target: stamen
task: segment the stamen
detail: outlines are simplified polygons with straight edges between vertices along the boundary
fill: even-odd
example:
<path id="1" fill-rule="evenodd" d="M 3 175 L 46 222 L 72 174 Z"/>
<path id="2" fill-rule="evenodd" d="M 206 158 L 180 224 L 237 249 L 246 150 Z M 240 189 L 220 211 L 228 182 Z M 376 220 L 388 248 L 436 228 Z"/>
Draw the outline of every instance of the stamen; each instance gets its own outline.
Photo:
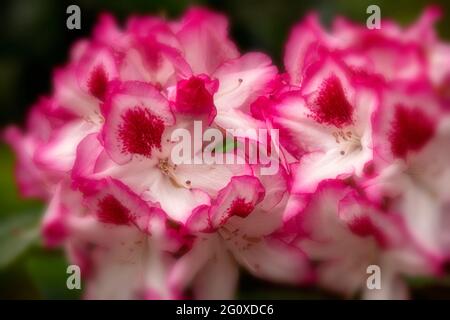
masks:
<path id="1" fill-rule="evenodd" d="M 239 88 L 243 82 L 243 80 L 244 79 L 240 78 L 239 77 L 237 85 L 234 87 L 228 90 L 215 95 L 215 97 L 221 97 L 230 93 L 231 93 Z"/>
<path id="2" fill-rule="evenodd" d="M 192 181 L 188 180 L 184 182 L 180 181 L 175 172 L 177 167 L 176 164 L 172 166 L 169 162 L 167 158 L 163 159 L 160 159 L 158 164 L 158 168 L 166 175 L 169 177 L 171 182 L 177 187 L 189 189 L 191 189 L 191 182 Z"/>
<path id="3" fill-rule="evenodd" d="M 333 137 L 335 137 L 336 141 L 336 143 L 340 144 L 340 142 L 346 143 L 343 145 L 343 149 L 339 152 L 341 156 L 342 155 L 345 155 L 351 153 L 356 150 L 360 150 L 362 149 L 360 137 L 352 132 L 350 131 L 344 132 L 342 131 L 332 132 Z"/>
<path id="4" fill-rule="evenodd" d="M 333 132 L 332 134 L 335 138 L 336 143 L 340 144 L 338 143 L 340 143 L 339 138 L 339 134 L 337 132 Z"/>
<path id="5" fill-rule="evenodd" d="M 233 239 L 233 233 L 229 230 L 225 227 L 227 226 L 222 226 L 219 230 L 219 232 L 224 240 L 227 241 L 229 241 Z"/>
<path id="6" fill-rule="evenodd" d="M 261 238 L 255 237 L 251 237 L 245 234 L 241 237 L 245 240 L 251 243 L 256 244 L 254 243 L 259 243 L 261 240 Z"/>

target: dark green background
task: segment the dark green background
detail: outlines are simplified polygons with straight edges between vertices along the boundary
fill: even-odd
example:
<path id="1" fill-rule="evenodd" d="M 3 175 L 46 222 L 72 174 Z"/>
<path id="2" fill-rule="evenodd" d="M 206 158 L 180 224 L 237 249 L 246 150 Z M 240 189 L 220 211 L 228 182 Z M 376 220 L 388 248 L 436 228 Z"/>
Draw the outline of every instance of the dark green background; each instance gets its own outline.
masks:
<path id="1" fill-rule="evenodd" d="M 390 17 L 404 24 L 414 20 L 430 1 L 373 1 L 348 0 L 344 1 L 311 1 L 289 0 L 284 1 L 254 0 L 201 1 L 173 0 L 159 1 L 151 0 L 121 1 L 117 0 L 73 1 L 45 0 L 17 0 L 0 2 L 0 129 L 10 123 L 23 123 L 27 109 L 39 96 L 50 92 L 51 74 L 54 67 L 65 62 L 70 45 L 76 39 L 89 34 L 99 12 L 110 11 L 122 21 L 131 13 L 162 14 L 171 18 L 179 17 L 187 7 L 193 4 L 205 5 L 225 13 L 230 20 L 232 38 L 237 42 L 242 51 L 257 50 L 271 55 L 278 66 L 282 67 L 283 46 L 292 25 L 304 16 L 309 10 L 317 10 L 325 24 L 339 14 L 364 23 L 367 17 L 366 11 L 367 5 L 376 4 L 380 6 L 382 18 Z M 43 205 L 37 202 L 22 199 L 18 196 L 12 175 L 13 157 L 5 145 L 0 143 L 0 298 L 74 298 L 79 296 L 79 292 L 66 290 L 66 263 L 61 251 L 43 251 L 37 237 L 32 237 L 29 230 L 35 228 Z M 271 286 L 244 275 L 239 296 L 243 298 L 331 298 L 335 296 L 314 288 L 296 289 Z M 444 278 L 438 281 L 427 279 L 410 279 L 414 298 L 450 298 L 450 279 Z M 67 30 L 66 25 L 66 7 L 75 3 L 81 7 L 81 30 Z M 440 36 L 450 39 L 450 1 L 442 1 L 433 1 L 444 9 L 446 16 L 438 25 Z M 21 253 L 20 246 L 29 242 L 33 244 L 11 263 L 1 259 L 8 254 Z"/>

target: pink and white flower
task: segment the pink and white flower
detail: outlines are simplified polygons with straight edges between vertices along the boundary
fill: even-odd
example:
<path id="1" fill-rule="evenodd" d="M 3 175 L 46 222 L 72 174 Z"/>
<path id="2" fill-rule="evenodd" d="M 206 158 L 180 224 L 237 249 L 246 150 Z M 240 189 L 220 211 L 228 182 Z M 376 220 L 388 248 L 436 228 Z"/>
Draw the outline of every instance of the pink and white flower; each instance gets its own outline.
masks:
<path id="1" fill-rule="evenodd" d="M 450 195 L 447 187 L 450 179 L 448 146 L 450 146 L 449 123 L 449 114 L 443 111 L 435 97 L 426 90 L 410 92 L 397 92 L 387 92 L 383 111 L 376 120 L 377 125 L 375 130 L 377 155 L 373 164 L 375 171 L 372 177 L 362 183 L 372 198 L 389 209 L 400 213 L 404 217 L 411 232 L 424 249 L 442 259 L 448 256 L 448 240 L 446 233 Z"/>
<path id="2" fill-rule="evenodd" d="M 344 178 L 353 175 L 362 176 L 367 163 L 373 159 L 372 118 L 379 106 L 379 93 L 377 89 L 359 82 L 345 64 L 331 53 L 323 51 L 317 61 L 309 66 L 303 77 L 301 86 L 280 94 L 280 96 L 265 104 L 264 114 L 274 127 L 280 129 L 280 144 L 292 157 L 291 171 L 293 175 L 292 192 L 299 193 L 308 193 L 314 191 L 318 183 L 324 179 Z"/>
<path id="3" fill-rule="evenodd" d="M 176 263 L 170 277 L 171 284 L 179 291 L 189 287 L 193 288 L 195 297 L 202 299 L 228 299 L 232 298 L 237 287 L 239 265 L 255 276 L 271 281 L 290 284 L 299 284 L 308 281 L 310 276 L 309 265 L 302 252 L 279 237 L 275 233 L 283 224 L 283 213 L 287 199 L 285 179 L 282 175 L 274 177 L 270 175 L 270 181 L 262 179 L 264 186 L 257 177 L 248 176 L 235 176 L 227 186 L 221 190 L 210 206 L 204 206 L 195 212 L 188 226 L 196 237 L 191 249 Z"/>
<path id="4" fill-rule="evenodd" d="M 441 11 L 428 7 L 418 21 L 404 28 L 391 21 L 383 21 L 381 30 L 369 30 L 338 17 L 330 31 L 325 30 L 314 13 L 294 27 L 286 45 L 285 74 L 280 74 L 268 56 L 255 52 L 241 54 L 229 38 L 227 17 L 201 8 L 191 8 L 178 21 L 149 16 L 131 16 L 122 29 L 110 15 L 102 15 L 90 38 L 78 41 L 71 50 L 69 62 L 54 72 L 52 92 L 33 106 L 24 131 L 10 126 L 3 135 L 18 156 L 16 174 L 20 190 L 25 196 L 42 198 L 48 205 L 42 224 L 44 242 L 47 247 L 64 246 L 71 262 L 80 265 L 88 299 L 175 299 L 192 292 L 194 298 L 234 298 L 238 286 L 240 269 L 264 280 L 294 285 L 315 282 L 349 298 L 361 293 L 362 298 L 407 298 L 408 291 L 403 278 L 418 275 L 439 276 L 450 253 L 449 222 L 450 184 L 449 44 L 441 41 L 432 28 Z M 235 129 L 233 138 L 189 143 L 189 163 L 176 163 L 171 154 L 180 150 L 173 134 L 182 128 L 189 138 L 197 133 L 196 123 L 201 123 L 200 135 L 211 129 L 222 134 Z M 374 264 L 381 268 L 382 290 L 371 291 L 366 287 L 367 267 Z M 216 156 L 236 159 L 234 163 L 206 163 L 202 154 L 213 149 Z M 277 161 L 277 170 L 271 175 L 263 175 L 268 160 Z M 263 139 L 255 129 L 280 130 Z M 266 154 L 258 153 L 258 163 L 253 163 L 251 151 L 263 148 Z"/>
<path id="5" fill-rule="evenodd" d="M 366 299 L 404 299 L 408 297 L 408 291 L 402 277 L 407 276 L 435 274 L 439 271 L 437 264 L 415 245 L 400 216 L 390 213 L 382 212 L 356 190 L 339 181 L 329 180 L 321 183 L 314 194 L 310 196 L 299 223 L 302 233 L 294 242 L 318 265 L 316 278 L 318 283 L 322 286 L 336 292 L 341 293 L 350 298 L 359 293 Z M 366 283 L 369 276 L 367 268 L 372 265 L 379 266 L 381 273 L 380 289 L 369 289 Z"/>
<path id="6" fill-rule="evenodd" d="M 173 261 L 171 253 L 176 252 L 180 245 L 170 237 L 170 230 L 166 225 L 165 213 L 156 205 L 144 201 L 120 182 L 112 179 L 106 179 L 90 185 L 89 195 L 83 196 L 79 191 L 75 191 L 64 181 L 59 184 L 47 210 L 43 223 L 44 240 L 49 247 L 64 244 L 71 262 L 80 266 L 83 279 L 86 283 L 85 297 L 96 299 L 140 299 L 144 298 L 157 299 L 177 298 L 177 294 L 168 290 L 167 276 Z"/>

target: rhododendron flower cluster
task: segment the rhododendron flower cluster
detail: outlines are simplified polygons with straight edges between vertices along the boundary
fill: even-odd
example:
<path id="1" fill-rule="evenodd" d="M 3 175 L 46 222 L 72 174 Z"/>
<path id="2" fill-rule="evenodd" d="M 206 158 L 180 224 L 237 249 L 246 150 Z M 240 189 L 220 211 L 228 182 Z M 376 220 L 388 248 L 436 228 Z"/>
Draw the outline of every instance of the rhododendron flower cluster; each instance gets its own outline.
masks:
<path id="1" fill-rule="evenodd" d="M 440 41 L 432 26 L 441 13 L 435 7 L 426 9 L 418 21 L 405 28 L 391 21 L 383 21 L 381 29 L 372 30 L 337 17 L 330 31 L 322 27 L 315 13 L 307 16 L 293 28 L 286 45 L 283 69 L 278 70 L 269 57 L 259 52 L 241 53 L 228 36 L 228 21 L 223 15 L 200 8 L 192 8 L 176 21 L 153 16 L 133 16 L 121 28 L 109 14 L 102 15 L 90 38 L 81 40 L 72 47 L 69 62 L 54 72 L 52 92 L 33 105 L 24 131 L 13 126 L 4 135 L 17 154 L 16 176 L 21 191 L 25 196 L 42 198 L 48 205 L 41 227 L 45 245 L 51 247 L 64 246 L 70 263 L 80 265 L 87 299 L 120 299 L 235 298 L 241 272 L 246 272 L 263 280 L 295 286 L 317 285 L 348 297 L 379 298 L 408 298 L 407 277 L 441 275 L 450 250 L 450 44 Z M 268 141 L 243 130 L 232 139 L 189 145 L 193 161 L 186 165 L 173 162 L 172 154 L 177 145 L 172 134 L 181 128 L 194 135 L 195 123 L 201 121 L 202 130 L 270 129 Z M 265 156 L 281 164 L 273 175 L 262 174 L 267 161 L 251 162 L 246 146 L 269 149 Z M 381 287 L 373 290 L 367 286 L 367 267 L 374 265 L 381 269 Z M 235 156 L 236 162 L 211 163 L 202 161 L 202 153 L 212 146 L 214 155 Z"/>

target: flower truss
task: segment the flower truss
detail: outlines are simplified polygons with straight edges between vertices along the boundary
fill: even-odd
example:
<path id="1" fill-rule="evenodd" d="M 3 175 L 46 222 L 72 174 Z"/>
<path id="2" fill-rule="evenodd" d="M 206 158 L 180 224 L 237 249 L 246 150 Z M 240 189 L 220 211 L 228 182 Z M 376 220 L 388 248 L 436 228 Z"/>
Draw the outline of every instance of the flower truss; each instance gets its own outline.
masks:
<path id="1" fill-rule="evenodd" d="M 405 28 L 391 21 L 383 21 L 381 29 L 370 30 L 338 17 L 329 31 L 323 28 L 313 13 L 294 27 L 287 42 L 284 60 L 285 73 L 279 72 L 266 55 L 256 52 L 241 54 L 229 37 L 226 17 L 202 8 L 191 8 L 176 22 L 153 16 L 133 16 L 122 29 L 110 15 L 102 15 L 90 39 L 79 40 L 72 48 L 69 62 L 54 72 L 53 91 L 33 105 L 24 131 L 12 126 L 4 134 L 17 155 L 16 177 L 21 191 L 27 197 L 39 197 L 49 204 L 41 225 L 44 242 L 49 247 L 64 246 L 70 262 L 81 267 L 86 299 L 175 299 L 179 298 L 226 299 L 235 297 L 241 269 L 261 279 L 297 286 L 314 284 L 349 297 L 378 298 L 408 298 L 405 277 L 422 275 L 440 277 L 450 252 L 450 45 L 439 40 L 432 26 L 441 13 L 435 8 L 427 8 L 417 22 Z M 179 146 L 172 136 L 179 130 L 195 135 L 196 123 L 201 123 L 201 133 L 235 131 L 230 148 L 228 139 L 216 139 L 189 145 L 190 163 L 177 163 L 172 156 Z M 268 148 L 265 157 L 280 164 L 275 174 L 262 174 L 267 161 L 251 161 L 247 147 Z M 367 268 L 372 265 L 380 266 L 382 283 L 374 290 L 367 286 Z M 201 156 L 207 148 L 214 156 L 235 158 L 235 162 L 208 162 Z M 246 129 L 270 130 L 269 143 Z"/>

